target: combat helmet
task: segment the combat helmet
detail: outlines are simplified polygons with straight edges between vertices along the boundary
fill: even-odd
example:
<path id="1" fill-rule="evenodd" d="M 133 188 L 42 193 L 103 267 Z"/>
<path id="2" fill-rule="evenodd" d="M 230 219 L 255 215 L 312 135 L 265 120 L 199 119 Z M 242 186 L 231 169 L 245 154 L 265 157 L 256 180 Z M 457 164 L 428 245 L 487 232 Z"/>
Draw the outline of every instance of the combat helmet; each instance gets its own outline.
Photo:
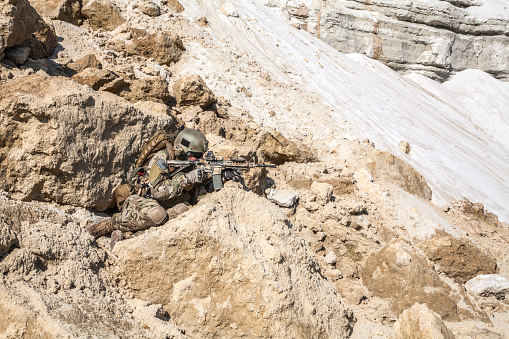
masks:
<path id="1" fill-rule="evenodd" d="M 187 128 L 181 131 L 177 136 L 175 140 L 174 145 L 175 150 L 178 157 L 185 155 L 189 156 L 190 154 L 203 155 L 208 149 L 208 141 L 203 133 L 196 129 Z"/>

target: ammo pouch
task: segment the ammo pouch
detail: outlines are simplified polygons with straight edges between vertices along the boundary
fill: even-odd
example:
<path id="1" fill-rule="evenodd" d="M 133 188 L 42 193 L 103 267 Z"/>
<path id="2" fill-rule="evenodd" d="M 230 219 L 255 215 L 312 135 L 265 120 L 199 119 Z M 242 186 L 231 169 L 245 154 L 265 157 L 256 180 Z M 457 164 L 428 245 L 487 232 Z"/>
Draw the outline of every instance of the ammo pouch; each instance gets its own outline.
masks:
<path id="1" fill-rule="evenodd" d="M 119 210 L 121 210 L 121 208 L 124 202 L 132 193 L 132 187 L 128 184 L 124 184 L 117 186 L 114 191 L 114 195 L 116 204 Z"/>

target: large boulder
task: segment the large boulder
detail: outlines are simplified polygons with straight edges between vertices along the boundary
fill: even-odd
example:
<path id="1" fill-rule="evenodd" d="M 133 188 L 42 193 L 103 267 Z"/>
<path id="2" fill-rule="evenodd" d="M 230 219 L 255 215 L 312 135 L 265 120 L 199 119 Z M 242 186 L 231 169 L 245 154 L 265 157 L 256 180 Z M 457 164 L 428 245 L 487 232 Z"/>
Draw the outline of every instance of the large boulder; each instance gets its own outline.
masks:
<path id="1" fill-rule="evenodd" d="M 426 257 L 418 252 L 411 244 L 404 240 L 397 239 L 393 241 L 379 251 L 372 254 L 367 259 L 362 275 L 363 282 L 375 296 L 393 299 L 393 311 L 398 315 L 417 302 L 425 304 L 433 311 L 439 314 L 445 321 L 457 321 L 470 318 L 487 320 L 487 315 L 476 308 L 461 290 L 454 290 L 442 280 Z"/>
<path id="2" fill-rule="evenodd" d="M 395 339 L 455 339 L 454 335 L 447 327 L 439 315 L 431 310 L 424 304 L 417 303 L 402 313 L 394 325 L 395 329 Z"/>
<path id="3" fill-rule="evenodd" d="M 429 259 L 438 264 L 446 275 L 452 278 L 458 283 L 464 283 L 478 275 L 483 274 L 492 274 L 497 273 L 497 261 L 491 254 L 485 253 L 478 248 L 475 244 L 468 240 L 455 238 L 443 231 L 438 234 L 425 241 L 422 245 L 422 249 L 427 255 Z"/>
<path id="4" fill-rule="evenodd" d="M 180 78 L 173 86 L 174 95 L 179 106 L 199 106 L 202 108 L 206 108 L 217 101 L 212 91 L 207 86 L 202 78 L 198 75 L 190 75 L 185 77 Z"/>
<path id="5" fill-rule="evenodd" d="M 163 65 L 169 65 L 179 61 L 185 49 L 182 41 L 178 35 L 172 32 L 166 31 L 159 31 L 153 34 L 141 29 L 132 28 L 131 30 L 132 40 L 124 45 L 122 41 L 120 44 L 120 48 L 124 50 L 128 55 L 140 55 L 149 58 L 154 58 L 155 61 Z"/>
<path id="6" fill-rule="evenodd" d="M 3 57 L 3 52 L 6 48 L 15 47 L 21 44 L 27 39 L 34 38 L 40 43 L 45 52 L 44 56 L 50 55 L 56 47 L 58 43 L 54 29 L 52 25 L 45 22 L 27 0 L 11 0 L 0 2 L 0 58 Z"/>
<path id="7" fill-rule="evenodd" d="M 34 7 L 39 14 L 47 17 L 53 20 L 59 20 L 63 21 L 68 22 L 75 25 L 80 25 L 82 22 L 82 17 L 81 10 L 82 0 L 29 0 L 31 5 Z"/>
<path id="8" fill-rule="evenodd" d="M 423 199 L 430 200 L 432 199 L 432 192 L 423 176 L 419 173 L 410 165 L 394 155 L 384 151 L 378 151 L 378 150 L 363 160 L 368 168 L 375 181 L 384 181 L 398 185 L 406 191 Z"/>
<path id="9" fill-rule="evenodd" d="M 143 235 L 118 243 L 113 250 L 118 259 L 118 272 L 127 289 L 138 298 L 163 305 L 163 309 L 190 337 L 203 338 L 223 337 L 228 338 L 248 337 L 253 338 L 269 337 L 274 338 L 345 338 L 351 333 L 352 318 L 335 291 L 333 284 L 322 275 L 320 266 L 313 258 L 304 240 L 279 208 L 254 193 L 245 191 L 239 184 L 228 182 L 222 190 L 206 196 L 189 211 L 159 228 L 150 230 Z"/>
<path id="10" fill-rule="evenodd" d="M 116 6 L 109 0 L 83 0 L 83 6 L 81 11 L 83 16 L 87 19 L 90 26 L 95 29 L 113 30 L 124 23 L 125 23 L 125 20 L 121 13 L 120 9 Z"/>
<path id="11" fill-rule="evenodd" d="M 170 338 L 187 338 L 175 324 L 157 312 L 158 306 L 130 299 L 115 287 L 115 277 L 110 274 L 107 268 L 110 264 L 108 255 L 85 230 L 86 221 L 94 215 L 85 209 L 35 202 L 21 202 L 5 198 L 0 194 L 0 338 L 153 338 L 157 339 Z M 3 252 L 5 229 L 17 234 L 17 239 L 8 252 Z"/>
<path id="12" fill-rule="evenodd" d="M 21 200 L 41 200 L 100 209 L 108 208 L 111 191 L 119 183 L 134 162 L 142 145 L 142 141 L 148 139 L 157 129 L 171 126 L 172 120 L 170 116 L 144 114 L 130 105 L 123 99 L 109 93 L 97 92 L 82 86 L 66 78 L 58 77 L 48 77 L 36 74 L 18 79 L 0 87 L 0 108 L 2 112 L 0 127 L 0 188 L 9 192 L 11 197 Z"/>

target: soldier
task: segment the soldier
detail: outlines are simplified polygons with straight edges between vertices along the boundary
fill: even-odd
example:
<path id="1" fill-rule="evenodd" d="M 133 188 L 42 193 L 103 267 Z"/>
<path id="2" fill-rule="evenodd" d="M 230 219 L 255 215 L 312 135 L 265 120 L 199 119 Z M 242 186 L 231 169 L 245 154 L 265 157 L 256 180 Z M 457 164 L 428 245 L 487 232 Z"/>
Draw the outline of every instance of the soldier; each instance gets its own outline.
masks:
<path id="1" fill-rule="evenodd" d="M 184 160 L 195 161 L 202 158 L 204 154 L 208 149 L 208 142 L 204 134 L 195 129 L 184 129 L 177 134 L 173 144 L 166 141 L 166 149 L 159 150 L 146 161 L 144 166 L 134 170 L 130 177 L 132 187 L 126 192 L 126 185 L 118 186 L 115 193 L 120 212 L 115 214 L 110 218 L 100 220 L 88 226 L 87 231 L 96 238 L 105 235 L 111 234 L 111 243 L 109 247 L 113 248 L 116 242 L 124 238 L 123 232 L 132 232 L 146 229 L 154 226 L 158 226 L 188 210 L 190 205 L 186 202 L 175 204 L 167 210 L 161 206 L 161 202 L 172 200 L 186 191 L 192 189 L 195 184 L 203 183 L 208 179 L 205 173 L 197 168 L 175 174 L 174 169 L 167 165 L 167 160 Z M 123 201 L 118 197 L 122 195 L 127 198 Z M 225 177 L 231 176 L 231 173 L 226 173 Z"/>

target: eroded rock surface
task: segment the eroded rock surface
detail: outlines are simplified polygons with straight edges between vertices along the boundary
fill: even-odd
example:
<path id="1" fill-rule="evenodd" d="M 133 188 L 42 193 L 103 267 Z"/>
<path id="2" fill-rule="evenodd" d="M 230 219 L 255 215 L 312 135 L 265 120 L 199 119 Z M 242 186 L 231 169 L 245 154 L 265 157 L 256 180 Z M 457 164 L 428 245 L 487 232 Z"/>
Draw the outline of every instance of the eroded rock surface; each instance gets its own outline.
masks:
<path id="1" fill-rule="evenodd" d="M 38 44 L 37 47 L 44 49 L 44 56 L 50 55 L 57 45 L 57 40 L 53 26 L 45 22 L 27 0 L 13 0 L 0 2 L 0 57 L 3 57 L 3 51 L 7 48 L 14 48 L 28 39 L 35 38 Z"/>
<path id="2" fill-rule="evenodd" d="M 424 304 L 417 303 L 403 312 L 395 324 L 395 339 L 416 339 L 420 338 L 439 339 L 454 339 L 455 337 L 453 333 L 446 326 L 439 315 L 431 310 Z"/>
<path id="3" fill-rule="evenodd" d="M 455 291 L 441 279 L 425 256 L 420 254 L 407 242 L 403 240 L 395 240 L 378 252 L 373 254 L 367 259 L 362 276 L 364 284 L 377 296 L 393 299 L 393 306 L 397 314 L 410 307 L 416 302 L 423 303 L 446 320 L 453 321 L 458 321 L 463 318 L 474 318 L 487 320 L 487 315 L 466 305 L 471 303 L 461 291 Z M 459 308 L 459 300 L 463 300 L 463 308 Z"/>
<path id="4" fill-rule="evenodd" d="M 148 234 L 117 244 L 114 251 L 120 259 L 119 271 L 127 286 L 138 298 L 162 304 L 164 309 L 177 324 L 187 324 L 186 333 L 194 337 L 214 337 L 219 335 L 229 337 L 293 337 L 300 338 L 325 336 L 334 337 L 346 337 L 353 322 L 332 285 L 322 276 L 320 266 L 312 259 L 301 236 L 280 210 L 274 205 L 252 193 L 246 192 L 235 183 L 212 195 L 208 196 L 190 211 L 182 216 L 169 222 L 166 226 Z"/>
<path id="5" fill-rule="evenodd" d="M 0 140 L 1 188 L 6 190 L 16 199 L 28 201 L 32 200 L 53 201 L 66 204 L 104 209 L 109 205 L 110 195 L 114 187 L 120 182 L 136 159 L 143 140 L 147 139 L 159 128 L 169 127 L 172 123 L 171 116 L 144 114 L 130 105 L 124 100 L 111 94 L 92 91 L 65 78 L 42 76 L 38 74 L 16 80 L 2 87 L 0 102 L 2 117 Z"/>
<path id="6" fill-rule="evenodd" d="M 483 2 L 457 1 L 421 1 L 401 0 L 397 1 L 375 0 L 338 0 L 323 2 L 297 0 L 288 2 L 272 1 L 268 3 L 284 8 L 293 24 L 315 35 L 340 51 L 347 53 L 361 53 L 383 62 L 401 73 L 416 71 L 436 79 L 445 80 L 453 73 L 469 68 L 481 69 L 501 79 L 509 79 L 509 32 L 506 19 L 495 17 L 480 16 L 482 9 L 476 11 L 476 7 L 481 6 Z"/>

